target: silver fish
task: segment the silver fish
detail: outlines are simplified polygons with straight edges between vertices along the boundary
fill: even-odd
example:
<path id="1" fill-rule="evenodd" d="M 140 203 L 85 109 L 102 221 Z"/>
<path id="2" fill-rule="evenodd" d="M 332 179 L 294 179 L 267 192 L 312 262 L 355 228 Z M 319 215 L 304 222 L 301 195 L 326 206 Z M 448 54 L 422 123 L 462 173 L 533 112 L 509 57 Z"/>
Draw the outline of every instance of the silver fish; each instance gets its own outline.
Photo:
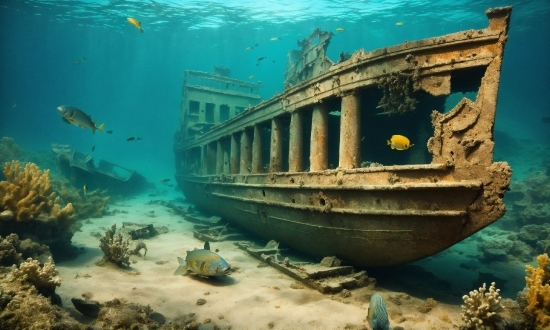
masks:
<path id="1" fill-rule="evenodd" d="M 187 251 L 187 255 L 185 260 L 179 257 L 178 256 L 179 267 L 174 273 L 174 275 L 180 275 L 185 274 L 188 270 L 196 274 L 206 276 L 219 276 L 228 274 L 230 270 L 230 265 L 220 256 L 210 250 L 209 242 L 205 242 L 204 249 L 196 249 L 192 251 Z"/>
<path id="2" fill-rule="evenodd" d="M 96 130 L 100 130 L 102 133 L 104 128 L 104 124 L 102 124 L 98 127 L 96 126 L 96 122 L 91 120 L 91 116 L 87 114 L 81 110 L 72 106 L 64 105 L 57 108 L 58 112 L 61 114 L 63 121 L 80 127 L 84 129 L 91 128 L 94 135 Z"/>
<path id="3" fill-rule="evenodd" d="M 370 304 L 369 304 L 367 320 L 372 330 L 389 330 L 389 325 L 388 314 L 385 302 L 383 298 L 377 293 L 373 293 L 370 298 Z"/>

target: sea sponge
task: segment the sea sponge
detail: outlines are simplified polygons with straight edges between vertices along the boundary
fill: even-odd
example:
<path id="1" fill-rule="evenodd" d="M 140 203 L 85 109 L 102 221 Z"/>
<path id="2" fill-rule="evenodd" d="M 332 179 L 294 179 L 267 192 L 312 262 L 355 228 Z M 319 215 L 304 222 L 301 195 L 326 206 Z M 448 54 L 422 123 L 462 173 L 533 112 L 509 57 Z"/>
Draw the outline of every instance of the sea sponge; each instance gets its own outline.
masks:
<path id="1" fill-rule="evenodd" d="M 60 191 L 58 189 L 59 195 L 64 202 L 72 204 L 77 219 L 99 218 L 103 216 L 110 198 L 107 194 L 107 190 L 97 190 L 87 193 L 84 198 L 79 190 L 73 187 L 65 179 L 61 183 Z"/>
<path id="2" fill-rule="evenodd" d="M 56 268 L 52 258 L 50 256 L 42 268 L 37 260 L 29 258 L 24 262 L 23 261 L 17 270 L 17 268 L 13 269 L 11 273 L 12 277 L 21 281 L 29 281 L 34 285 L 39 293 L 47 297 L 49 297 L 55 294 L 55 288 L 61 285 L 61 279 L 57 276 L 59 272 Z"/>
<path id="3" fill-rule="evenodd" d="M 0 140 L 0 162 L 4 162 L 19 158 L 22 154 L 22 151 L 20 147 L 16 144 L 14 139 L 10 137 L 2 137 Z"/>
<path id="4" fill-rule="evenodd" d="M 536 325 L 537 329 L 544 328 L 550 326 L 550 270 L 548 267 L 550 263 L 550 259 L 546 253 L 538 256 L 537 261 L 538 266 L 536 269 L 528 264 L 526 267 L 526 272 L 528 275 L 526 278 L 527 289 L 526 298 L 528 304 L 524 311 L 526 314 L 533 317 Z"/>
<path id="5" fill-rule="evenodd" d="M 104 254 L 103 261 L 104 262 L 108 261 L 116 263 L 118 265 L 125 264 L 127 267 L 130 263 L 129 258 L 130 253 L 129 246 L 131 239 L 128 235 L 124 235 L 120 233 L 116 233 L 116 224 L 113 224 L 111 228 L 105 231 L 105 236 L 100 238 L 100 247 Z"/>
<path id="6" fill-rule="evenodd" d="M 59 222 L 61 226 L 66 226 L 72 222 L 72 206 L 70 203 L 62 209 L 59 205 L 59 199 L 51 189 L 50 176 L 49 170 L 45 170 L 43 174 L 35 163 L 27 163 L 23 171 L 18 161 L 5 163 L 4 171 L 7 181 L 0 182 L 0 209 L 13 211 L 16 221 L 21 222 L 27 222 L 32 220 L 43 214 L 50 215 L 50 218 Z"/>
<path id="7" fill-rule="evenodd" d="M 495 324 L 500 320 L 498 313 L 504 309 L 501 304 L 500 289 L 496 289 L 494 281 L 490 287 L 488 292 L 486 292 L 486 286 L 485 282 L 478 290 L 471 291 L 469 294 L 462 297 L 464 301 L 465 305 L 461 305 L 462 309 L 461 317 L 466 323 L 466 327 L 469 329 L 483 330 L 493 329 Z"/>

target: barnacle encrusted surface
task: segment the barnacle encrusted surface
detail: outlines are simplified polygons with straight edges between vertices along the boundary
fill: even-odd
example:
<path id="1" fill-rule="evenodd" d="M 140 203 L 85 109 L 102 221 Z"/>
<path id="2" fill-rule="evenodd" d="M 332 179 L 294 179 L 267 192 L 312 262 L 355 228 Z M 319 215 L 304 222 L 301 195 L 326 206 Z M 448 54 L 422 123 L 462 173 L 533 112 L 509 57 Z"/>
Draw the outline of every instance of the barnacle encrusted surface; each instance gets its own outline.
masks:
<path id="1" fill-rule="evenodd" d="M 118 265 L 124 264 L 128 266 L 130 263 L 129 259 L 130 251 L 129 252 L 130 237 L 126 235 L 120 233 L 116 233 L 116 224 L 113 224 L 111 228 L 106 230 L 104 236 L 100 238 L 100 247 L 104 254 L 103 262 L 109 261 L 117 264 Z"/>
<path id="2" fill-rule="evenodd" d="M 527 291 L 526 298 L 528 304 L 525 310 L 526 314 L 534 318 L 537 329 L 547 328 L 550 324 L 550 268 L 549 270 L 550 259 L 546 253 L 537 257 L 538 268 L 535 268 L 529 265 L 526 266 L 526 271 L 528 276 L 526 276 Z"/>
<path id="3" fill-rule="evenodd" d="M 485 282 L 479 290 L 474 290 L 469 293 L 469 295 L 464 295 L 463 298 L 465 305 L 462 305 L 462 311 L 461 315 L 468 329 L 485 330 L 493 329 L 493 327 L 499 319 L 498 313 L 503 310 L 501 303 L 501 298 L 499 294 L 500 289 L 496 289 L 495 282 L 492 282 L 488 292 L 487 291 Z"/>

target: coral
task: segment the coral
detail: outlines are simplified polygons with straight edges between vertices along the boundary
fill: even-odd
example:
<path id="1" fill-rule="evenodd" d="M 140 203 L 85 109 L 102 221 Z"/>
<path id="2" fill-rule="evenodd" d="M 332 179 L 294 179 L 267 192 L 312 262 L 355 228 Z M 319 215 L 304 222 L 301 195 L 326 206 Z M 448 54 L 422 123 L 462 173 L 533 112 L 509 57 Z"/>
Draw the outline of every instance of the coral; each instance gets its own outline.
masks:
<path id="1" fill-rule="evenodd" d="M 47 262 L 41 267 L 38 260 L 29 258 L 19 266 L 19 269 L 13 269 L 11 274 L 13 278 L 22 281 L 29 281 L 35 286 L 38 292 L 45 296 L 49 297 L 55 294 L 55 288 L 61 285 L 61 280 L 57 277 L 58 273 L 52 258 L 50 256 Z"/>
<path id="2" fill-rule="evenodd" d="M 430 312 L 433 308 L 437 306 L 437 304 L 438 304 L 436 300 L 432 298 L 427 298 L 424 302 L 422 306 L 418 306 L 417 309 L 418 311 L 422 313 L 426 313 Z"/>
<path id="3" fill-rule="evenodd" d="M 550 200 L 550 177 L 541 171 L 537 171 L 522 181 L 512 184 L 511 189 L 514 193 L 509 198 L 510 202 L 509 213 L 506 220 L 517 227 L 522 227 L 527 224 L 534 224 L 543 225 L 548 223 L 550 219 L 550 205 L 547 200 Z"/>
<path id="4" fill-rule="evenodd" d="M 100 247 L 104 254 L 103 261 L 108 261 L 116 263 L 118 265 L 124 264 L 127 266 L 130 264 L 129 257 L 130 252 L 128 247 L 131 240 L 129 236 L 116 233 L 116 224 L 113 224 L 111 228 L 105 231 L 105 236 L 100 238 Z"/>
<path id="5" fill-rule="evenodd" d="M 0 265 L 5 266 L 10 266 L 14 264 L 18 264 L 21 260 L 21 254 L 17 251 L 19 248 L 20 242 L 17 234 L 10 234 L 4 239 L 0 238 Z"/>
<path id="6" fill-rule="evenodd" d="M 383 89 L 383 96 L 379 102 L 377 108 L 382 108 L 386 113 L 395 114 L 403 114 L 415 110 L 418 102 L 414 95 L 414 91 L 418 90 L 417 82 L 418 80 L 418 72 L 409 73 L 404 72 L 396 73 L 381 77 L 378 81 L 378 88 Z"/>
<path id="7" fill-rule="evenodd" d="M 107 194 L 106 190 L 97 190 L 87 193 L 84 198 L 80 193 L 81 191 L 69 185 L 67 181 L 63 180 L 59 193 L 62 200 L 67 203 L 72 204 L 75 212 L 76 218 L 79 219 L 98 218 L 103 216 L 105 212 L 107 203 L 109 202 L 110 198 Z"/>
<path id="8" fill-rule="evenodd" d="M 15 143 L 14 139 L 9 137 L 2 137 L 0 140 L 0 162 L 4 163 L 5 162 L 20 158 L 22 151 L 19 146 Z"/>
<path id="9" fill-rule="evenodd" d="M 48 220 L 56 221 L 63 227 L 68 225 L 73 221 L 72 210 L 72 205 L 69 204 L 62 209 L 59 205 L 59 200 L 51 188 L 49 170 L 43 172 L 33 163 L 27 163 L 23 171 L 18 161 L 13 161 L 10 163 L 5 163 L 4 171 L 7 181 L 0 182 L 0 209 L 12 211 L 17 222 L 27 222 L 35 219 L 41 215 Z"/>
<path id="10" fill-rule="evenodd" d="M 527 291 L 526 295 L 527 305 L 524 311 L 527 315 L 533 317 L 537 328 L 544 328 L 550 326 L 550 270 L 548 267 L 550 263 L 550 259 L 546 253 L 537 257 L 537 262 L 538 266 L 536 269 L 528 264 L 526 267 L 526 271 L 528 276 L 526 276 Z"/>
<path id="11" fill-rule="evenodd" d="M 485 282 L 478 290 L 471 291 L 469 294 L 462 297 L 464 301 L 465 305 L 461 305 L 462 309 L 461 317 L 465 322 L 468 329 L 484 330 L 492 329 L 496 323 L 500 320 L 498 313 L 502 311 L 501 298 L 499 294 L 500 290 L 495 288 L 495 281 L 490 285 L 489 292 L 486 292 L 486 286 Z"/>

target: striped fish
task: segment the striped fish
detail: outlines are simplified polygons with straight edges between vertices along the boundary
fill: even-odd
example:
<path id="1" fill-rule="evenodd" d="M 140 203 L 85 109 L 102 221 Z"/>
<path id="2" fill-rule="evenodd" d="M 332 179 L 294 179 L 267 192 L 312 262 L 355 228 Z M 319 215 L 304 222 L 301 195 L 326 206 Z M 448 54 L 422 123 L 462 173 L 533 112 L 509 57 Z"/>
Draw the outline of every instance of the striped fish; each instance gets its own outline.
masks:
<path id="1" fill-rule="evenodd" d="M 370 300 L 367 319 L 370 326 L 373 330 L 389 330 L 389 323 L 388 314 L 385 302 L 383 298 L 379 294 L 375 293 L 371 295 Z"/>

